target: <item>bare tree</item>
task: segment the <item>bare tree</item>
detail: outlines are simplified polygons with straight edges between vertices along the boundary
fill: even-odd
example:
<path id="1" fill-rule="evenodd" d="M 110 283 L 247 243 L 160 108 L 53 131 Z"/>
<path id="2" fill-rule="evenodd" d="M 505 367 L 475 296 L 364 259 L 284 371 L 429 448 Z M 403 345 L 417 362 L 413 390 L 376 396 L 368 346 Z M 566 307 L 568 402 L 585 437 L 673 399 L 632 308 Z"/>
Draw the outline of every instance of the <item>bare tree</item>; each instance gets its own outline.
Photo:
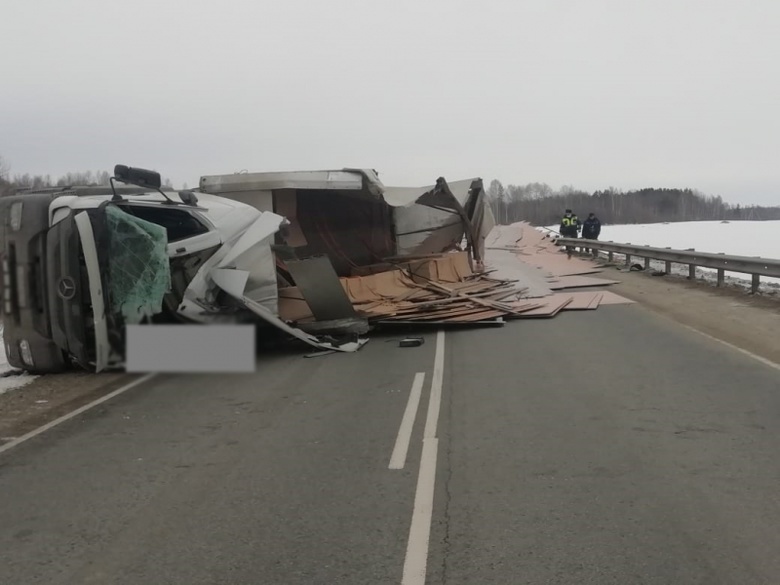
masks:
<path id="1" fill-rule="evenodd" d="M 10 166 L 1 155 L 0 158 L 0 197 L 12 193 L 12 186 L 8 179 L 9 179 Z"/>
<path id="2" fill-rule="evenodd" d="M 487 195 L 491 205 L 492 210 L 496 219 L 499 224 L 504 224 L 508 223 L 506 193 L 503 185 L 498 179 L 493 179 L 490 184 L 487 191 Z"/>
<path id="3" fill-rule="evenodd" d="M 10 182 L 14 189 L 38 189 L 52 186 L 51 177 L 48 175 L 45 176 L 41 175 L 31 175 L 28 173 L 21 175 L 14 175 Z"/>

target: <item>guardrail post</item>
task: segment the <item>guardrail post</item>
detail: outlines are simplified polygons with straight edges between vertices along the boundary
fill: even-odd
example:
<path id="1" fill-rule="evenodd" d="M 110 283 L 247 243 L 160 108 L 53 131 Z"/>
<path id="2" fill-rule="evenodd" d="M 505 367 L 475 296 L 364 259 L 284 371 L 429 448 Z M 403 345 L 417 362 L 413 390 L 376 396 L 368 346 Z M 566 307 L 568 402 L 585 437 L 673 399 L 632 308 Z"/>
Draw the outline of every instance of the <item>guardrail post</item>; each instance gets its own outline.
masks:
<path id="1" fill-rule="evenodd" d="M 696 269 L 696 265 L 694 264 L 689 264 L 689 272 L 688 279 L 691 280 L 695 280 Z M 685 250 L 689 252 L 694 252 L 696 248 L 689 248 Z"/>
<path id="2" fill-rule="evenodd" d="M 752 274 L 752 283 L 751 290 L 753 294 L 757 293 L 759 288 L 760 282 L 760 275 L 756 274 Z"/>
<path id="3" fill-rule="evenodd" d="M 718 268 L 717 271 L 717 286 L 719 287 L 723 285 L 724 284 L 725 276 L 725 270 L 722 268 Z M 725 256 L 725 253 L 720 252 L 722 253 L 718 253 L 718 255 Z"/>

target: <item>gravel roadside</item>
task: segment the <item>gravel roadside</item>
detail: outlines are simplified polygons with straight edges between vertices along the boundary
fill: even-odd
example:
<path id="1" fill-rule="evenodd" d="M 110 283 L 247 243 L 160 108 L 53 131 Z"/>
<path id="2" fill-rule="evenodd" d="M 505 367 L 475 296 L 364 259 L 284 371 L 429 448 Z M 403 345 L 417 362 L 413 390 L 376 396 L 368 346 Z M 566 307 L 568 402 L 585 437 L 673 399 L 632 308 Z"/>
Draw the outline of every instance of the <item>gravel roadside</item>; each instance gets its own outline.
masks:
<path id="1" fill-rule="evenodd" d="M 676 321 L 776 363 L 780 365 L 780 298 L 771 291 L 767 294 L 751 295 L 741 285 L 729 285 L 718 288 L 710 282 L 698 280 L 690 281 L 686 277 L 674 275 L 654 276 L 652 272 L 626 272 L 623 267 L 606 265 L 604 275 L 619 280 L 620 284 L 611 286 L 610 290 L 636 301 L 645 307 Z"/>

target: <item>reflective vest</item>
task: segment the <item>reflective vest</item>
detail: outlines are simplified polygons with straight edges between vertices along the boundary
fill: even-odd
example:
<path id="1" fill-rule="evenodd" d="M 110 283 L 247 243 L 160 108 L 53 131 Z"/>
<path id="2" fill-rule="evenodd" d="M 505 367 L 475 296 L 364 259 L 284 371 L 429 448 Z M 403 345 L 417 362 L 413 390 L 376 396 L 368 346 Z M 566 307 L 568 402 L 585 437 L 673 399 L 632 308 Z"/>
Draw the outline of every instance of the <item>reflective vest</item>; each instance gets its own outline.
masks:
<path id="1" fill-rule="evenodd" d="M 563 217 L 562 221 L 562 225 L 565 226 L 570 226 L 577 225 L 578 221 L 576 216 L 572 216 L 570 217 Z"/>

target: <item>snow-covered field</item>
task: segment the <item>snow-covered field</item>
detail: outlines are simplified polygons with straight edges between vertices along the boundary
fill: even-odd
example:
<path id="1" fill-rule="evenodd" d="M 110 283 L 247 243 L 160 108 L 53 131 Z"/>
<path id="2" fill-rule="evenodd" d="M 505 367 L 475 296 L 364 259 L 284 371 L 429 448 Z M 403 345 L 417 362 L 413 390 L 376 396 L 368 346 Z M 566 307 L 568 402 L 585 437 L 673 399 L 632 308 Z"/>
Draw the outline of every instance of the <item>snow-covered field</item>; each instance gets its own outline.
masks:
<path id="1" fill-rule="evenodd" d="M 690 248 L 703 252 L 780 259 L 780 221 L 703 221 L 668 223 L 625 225 L 603 225 L 599 240 L 686 250 Z M 727 273 L 731 280 L 748 282 L 751 276 L 736 273 Z M 780 279 L 761 277 L 762 282 L 780 285 Z M 675 272 L 687 275 L 687 267 L 675 267 Z M 702 269 L 701 274 L 706 278 L 712 277 L 713 271 Z M 558 230 L 558 226 L 550 226 L 545 229 Z"/>
<path id="2" fill-rule="evenodd" d="M 3 326 L 0 322 L 0 344 L 3 344 L 0 348 L 0 395 L 6 392 L 23 386 L 29 383 L 37 377 L 26 374 L 15 374 L 7 375 L 15 370 L 7 362 L 2 334 L 3 334 Z"/>

